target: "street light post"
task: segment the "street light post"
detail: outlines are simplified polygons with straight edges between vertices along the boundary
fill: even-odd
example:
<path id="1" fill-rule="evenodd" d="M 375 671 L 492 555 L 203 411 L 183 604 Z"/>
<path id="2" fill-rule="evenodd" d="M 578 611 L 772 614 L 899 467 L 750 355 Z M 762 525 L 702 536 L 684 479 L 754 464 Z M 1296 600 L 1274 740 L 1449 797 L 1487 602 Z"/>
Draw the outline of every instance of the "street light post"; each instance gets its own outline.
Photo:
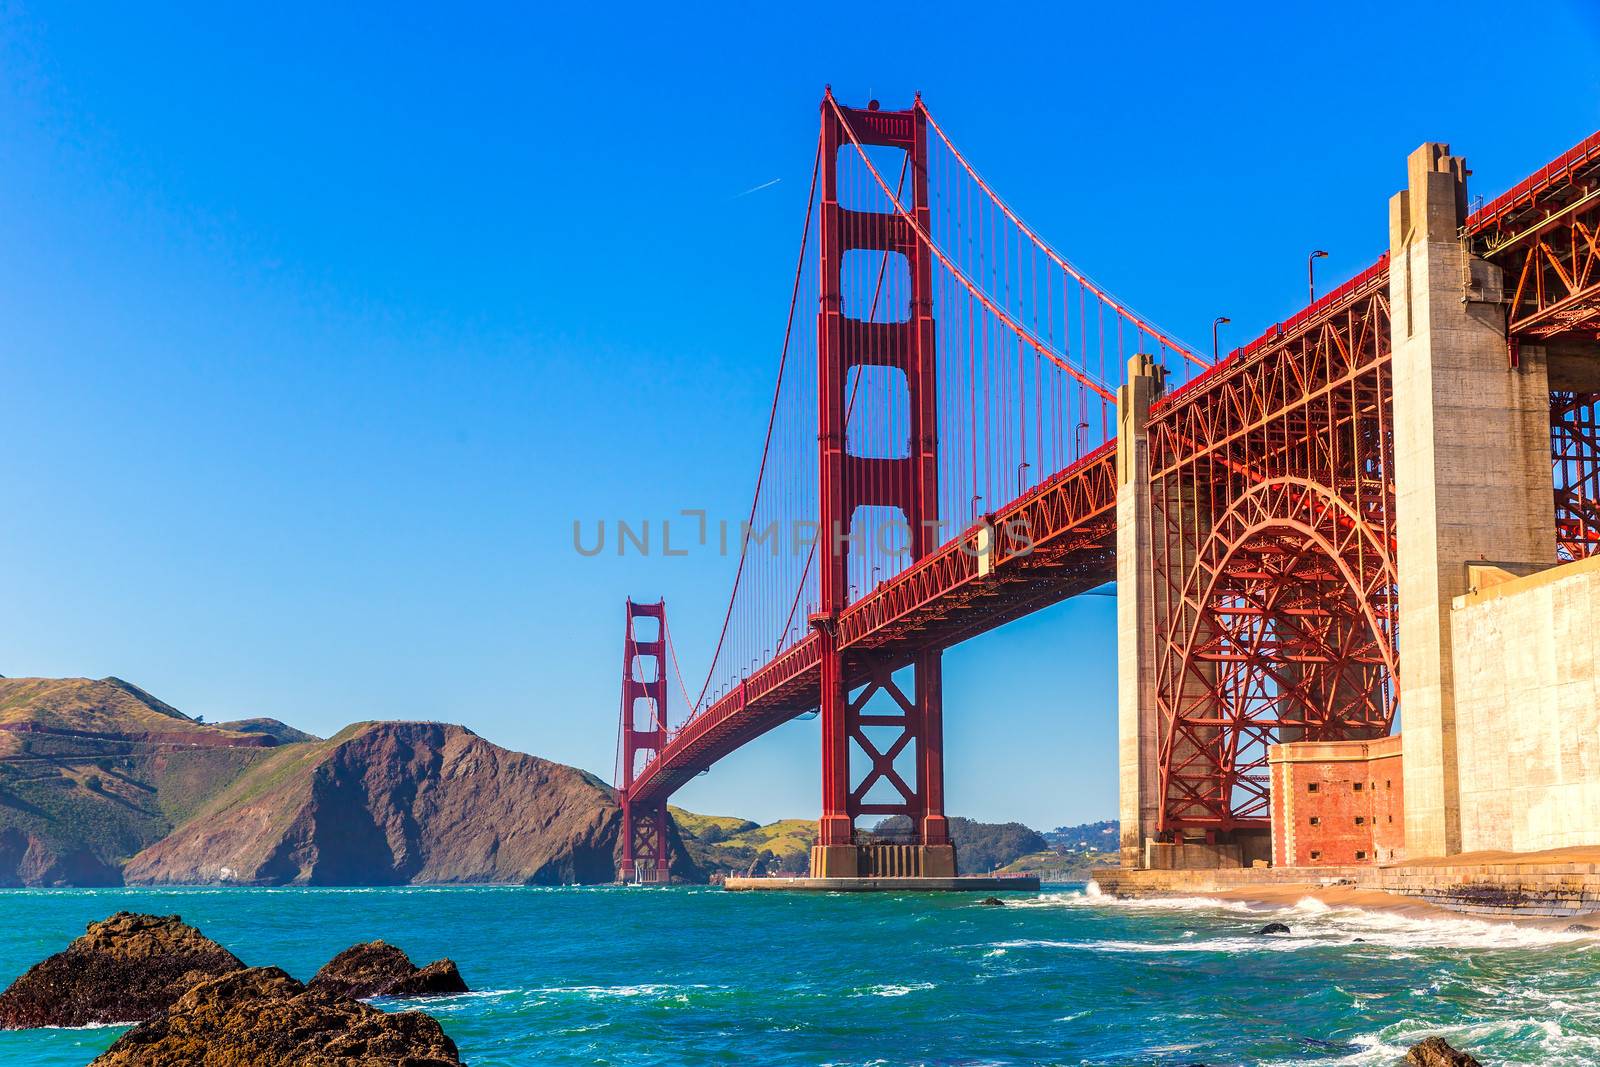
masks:
<path id="1" fill-rule="evenodd" d="M 1308 286 L 1310 302 L 1314 304 L 1315 300 L 1314 264 L 1317 259 L 1327 257 L 1329 253 L 1324 250 L 1314 250 L 1308 258 Z"/>
<path id="2" fill-rule="evenodd" d="M 1218 327 L 1223 324 L 1231 323 L 1231 319 L 1225 316 L 1218 316 L 1214 321 L 1212 325 L 1213 351 L 1213 363 L 1220 362 L 1218 339 Z"/>

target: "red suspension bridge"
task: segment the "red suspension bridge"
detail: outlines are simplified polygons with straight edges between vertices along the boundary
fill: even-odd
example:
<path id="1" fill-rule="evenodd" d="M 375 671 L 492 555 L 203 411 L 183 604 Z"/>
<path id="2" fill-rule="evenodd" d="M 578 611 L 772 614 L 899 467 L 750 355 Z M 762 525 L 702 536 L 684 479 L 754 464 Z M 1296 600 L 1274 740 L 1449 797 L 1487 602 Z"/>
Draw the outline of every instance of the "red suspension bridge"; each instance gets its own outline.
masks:
<path id="1" fill-rule="evenodd" d="M 918 99 L 908 111 L 846 108 L 827 95 L 765 440 L 726 611 L 697 694 L 684 685 L 662 604 L 627 603 L 618 781 L 625 814 L 623 877 L 664 880 L 669 860 L 666 801 L 677 788 L 740 746 L 796 716 L 821 713 L 823 799 L 813 875 L 955 874 L 944 808 L 940 654 L 958 642 L 1118 578 L 1119 555 L 1138 553 L 1155 579 L 1134 615 L 1146 636 L 1156 718 L 1153 837 L 1250 833 L 1268 825 L 1266 745 L 1279 738 L 1332 739 L 1381 736 L 1391 730 L 1398 703 L 1396 539 L 1388 257 L 1214 366 L 1100 287 L 1040 237 L 984 181 Z M 1459 239 L 1505 278 L 1506 357 L 1600 331 L 1600 133 L 1464 220 Z M 1558 549 L 1567 559 L 1600 550 L 1596 384 L 1583 374 L 1564 384 L 1552 364 L 1550 437 Z M 859 835 L 863 820 L 905 816 L 912 837 L 892 844 Z M 1149 534 L 1135 541 L 1125 520 L 1131 484 L 1139 486 Z M 683 692 L 684 717 L 668 722 L 669 675 Z"/>

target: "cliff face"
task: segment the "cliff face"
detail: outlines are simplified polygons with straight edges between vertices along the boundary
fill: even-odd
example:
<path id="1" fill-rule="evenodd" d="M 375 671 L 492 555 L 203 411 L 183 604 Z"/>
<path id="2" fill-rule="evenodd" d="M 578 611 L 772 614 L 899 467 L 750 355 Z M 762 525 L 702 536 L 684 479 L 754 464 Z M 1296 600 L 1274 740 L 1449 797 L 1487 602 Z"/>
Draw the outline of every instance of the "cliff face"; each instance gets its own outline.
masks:
<path id="1" fill-rule="evenodd" d="M 128 883 L 354 884 L 607 882 L 615 878 L 621 815 L 611 790 L 596 778 L 570 767 L 500 748 L 459 726 L 430 723 L 375 723 L 353 726 L 327 742 L 291 745 L 251 768 L 186 824 L 132 858 L 122 873 Z M 678 873 L 695 874 L 675 838 Z"/>

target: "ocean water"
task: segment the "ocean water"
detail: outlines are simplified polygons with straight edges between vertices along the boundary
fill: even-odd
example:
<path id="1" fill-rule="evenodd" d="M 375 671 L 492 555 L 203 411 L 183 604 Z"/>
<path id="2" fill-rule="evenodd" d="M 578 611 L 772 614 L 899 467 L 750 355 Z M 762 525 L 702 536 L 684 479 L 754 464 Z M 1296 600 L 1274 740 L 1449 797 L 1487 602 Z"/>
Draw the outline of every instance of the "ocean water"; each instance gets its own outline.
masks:
<path id="1" fill-rule="evenodd" d="M 1395 1064 L 1411 1042 L 1437 1032 L 1490 1064 L 1600 1064 L 1600 942 L 1587 935 L 1512 928 L 1469 920 L 1428 921 L 1306 904 L 1271 914 L 1205 901 L 1117 902 L 1077 887 L 1055 887 L 1002 908 L 978 906 L 976 896 L 734 894 L 694 887 L 484 888 L 0 891 L 0 984 L 62 947 L 90 922 L 120 909 L 179 914 L 251 964 L 276 964 L 305 980 L 334 952 L 378 936 L 404 947 L 419 964 L 449 954 L 476 993 L 416 1004 L 435 1014 L 474 1067 L 534 1064 L 1094 1064 L 1098 1065 Z M 82 1065 L 110 1044 L 122 1027 L 0 1033 L 0 1064 Z M 1290 935 L 1255 936 L 1269 917 L 1289 923 Z"/>

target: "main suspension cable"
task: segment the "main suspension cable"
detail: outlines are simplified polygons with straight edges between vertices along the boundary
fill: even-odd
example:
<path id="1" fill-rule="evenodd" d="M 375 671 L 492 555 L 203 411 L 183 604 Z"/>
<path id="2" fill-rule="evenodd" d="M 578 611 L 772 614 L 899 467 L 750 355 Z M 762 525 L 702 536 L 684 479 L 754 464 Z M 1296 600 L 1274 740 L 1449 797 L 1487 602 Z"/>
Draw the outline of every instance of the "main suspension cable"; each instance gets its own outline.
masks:
<path id="1" fill-rule="evenodd" d="M 1115 394 L 1104 385 L 1074 367 L 998 305 L 961 269 L 946 254 L 908 211 L 895 201 L 894 210 L 948 271 L 962 283 L 973 297 L 1010 330 L 1042 355 L 1109 403 L 1116 403 Z M 827 99 L 838 120 L 868 171 L 886 196 L 893 197 L 886 183 L 868 156 L 851 126 L 844 117 L 839 104 L 830 95 Z"/>
<path id="2" fill-rule="evenodd" d="M 919 97 L 915 105 L 956 161 L 963 167 L 969 176 L 1000 209 L 1011 222 L 1044 254 L 1082 286 L 1158 342 L 1201 368 L 1209 368 L 1212 364 L 1196 354 L 1187 346 L 1151 326 L 1149 322 L 1098 285 L 1072 264 L 1029 226 L 985 180 L 959 150 L 935 120 Z"/>

